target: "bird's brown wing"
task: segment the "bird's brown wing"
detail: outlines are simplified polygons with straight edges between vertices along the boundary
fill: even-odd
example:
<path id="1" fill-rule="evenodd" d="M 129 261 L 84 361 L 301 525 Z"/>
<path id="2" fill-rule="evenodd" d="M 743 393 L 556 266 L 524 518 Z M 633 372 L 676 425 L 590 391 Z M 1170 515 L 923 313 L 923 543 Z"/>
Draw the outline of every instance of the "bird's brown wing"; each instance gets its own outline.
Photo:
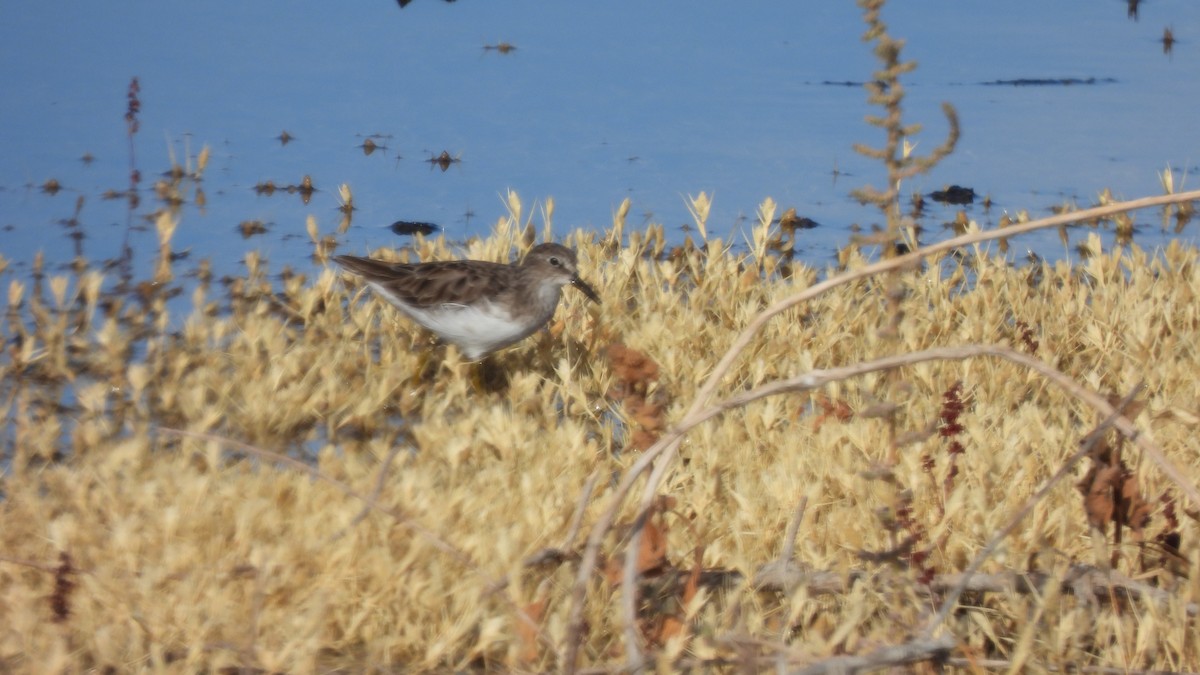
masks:
<path id="1" fill-rule="evenodd" d="M 445 304 L 471 304 L 485 294 L 498 295 L 513 287 L 515 282 L 515 267 L 482 261 L 443 261 L 418 264 L 392 263 L 360 257 L 342 255 L 333 260 L 346 269 L 358 275 L 392 297 L 394 301 L 421 308 Z"/>

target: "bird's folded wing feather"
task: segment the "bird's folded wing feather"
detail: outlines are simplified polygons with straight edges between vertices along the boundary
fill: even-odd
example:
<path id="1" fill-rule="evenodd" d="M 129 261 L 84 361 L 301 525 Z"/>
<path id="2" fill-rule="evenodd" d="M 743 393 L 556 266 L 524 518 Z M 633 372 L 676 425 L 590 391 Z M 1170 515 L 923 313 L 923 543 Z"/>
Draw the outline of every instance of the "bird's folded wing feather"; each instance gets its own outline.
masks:
<path id="1" fill-rule="evenodd" d="M 426 263 L 419 265 L 387 262 L 352 256 L 337 256 L 334 260 L 341 266 L 371 282 L 406 304 L 423 308 L 439 305 L 470 305 L 485 294 L 494 296 L 513 286 L 516 279 L 515 268 L 501 264 L 479 261 L 448 261 Z"/>

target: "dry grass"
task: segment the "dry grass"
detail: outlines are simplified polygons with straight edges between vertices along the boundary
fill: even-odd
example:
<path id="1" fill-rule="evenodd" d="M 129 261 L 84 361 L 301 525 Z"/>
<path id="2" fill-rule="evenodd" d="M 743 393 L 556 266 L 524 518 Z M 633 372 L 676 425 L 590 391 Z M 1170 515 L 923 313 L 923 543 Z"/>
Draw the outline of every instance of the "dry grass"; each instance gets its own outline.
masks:
<path id="1" fill-rule="evenodd" d="M 186 316 L 170 315 L 168 299 L 150 287 L 140 297 L 110 294 L 98 273 L 10 280 L 0 403 L 7 421 L 0 492 L 0 672 L 163 671 L 411 672 L 473 668 L 520 670 L 615 667 L 644 655 L 651 667 L 798 667 L 843 654 L 865 654 L 918 639 L 958 574 L 1064 463 L 1103 416 L 1020 363 L 987 358 L 926 362 L 835 381 L 817 390 L 778 395 L 737 406 L 692 429 L 650 484 L 655 496 L 631 563 L 640 591 L 633 625 L 620 607 L 624 526 L 600 528 L 604 561 L 584 579 L 583 632 L 572 629 L 572 591 L 587 536 L 610 506 L 621 524 L 633 521 L 638 505 L 615 497 L 622 477 L 696 401 L 700 387 L 756 315 L 825 277 L 770 250 L 772 204 L 767 203 L 749 254 L 734 253 L 720 241 L 667 248 L 660 231 L 567 235 L 604 304 L 591 308 L 571 290 L 550 327 L 481 368 L 442 350 L 384 305 L 326 267 L 313 278 L 274 279 L 252 254 L 247 275 L 220 287 L 201 282 Z M 1200 469 L 1194 437 L 1200 413 L 1200 263 L 1196 249 L 1102 251 L 1095 237 L 1088 261 L 1013 267 L 983 251 L 842 284 L 765 322 L 716 389 L 722 397 L 798 375 L 941 346 L 1002 345 L 1051 365 L 1092 391 L 1119 399 L 1144 383 L 1133 422 L 1194 485 Z M 1194 610 L 1200 598 L 1196 505 L 1139 451 L 1112 438 L 1154 511 L 1141 543 L 1128 527 L 1120 544 L 1091 528 L 1075 479 L 1053 485 L 982 567 L 993 586 L 970 585 L 945 623 L 954 662 L 982 667 L 1200 669 Z M 501 260 L 536 238 L 514 196 L 493 237 L 469 244 L 468 256 Z M 790 520 L 799 512 L 791 578 L 774 582 L 759 569 L 779 562 Z M 454 257 L 442 240 L 421 240 L 402 255 L 423 259 Z M 1164 552 L 1165 534 L 1179 537 L 1182 558 Z M 168 257 L 172 223 L 164 215 L 162 256 Z M 1090 567 L 1118 573 L 1079 579 Z M 314 235 L 320 259 L 329 245 Z"/>

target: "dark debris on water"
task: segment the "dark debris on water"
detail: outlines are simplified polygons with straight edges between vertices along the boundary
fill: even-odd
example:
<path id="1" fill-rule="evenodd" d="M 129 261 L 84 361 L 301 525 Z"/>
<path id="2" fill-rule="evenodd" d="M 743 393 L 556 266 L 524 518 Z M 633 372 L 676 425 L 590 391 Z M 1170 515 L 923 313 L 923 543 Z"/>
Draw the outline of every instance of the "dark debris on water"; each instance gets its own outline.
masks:
<path id="1" fill-rule="evenodd" d="M 958 205 L 965 205 L 973 203 L 976 195 L 975 191 L 971 188 L 966 188 L 956 185 L 952 185 L 943 190 L 935 191 L 929 194 L 930 199 L 943 203 Z"/>
<path id="2" fill-rule="evenodd" d="M 391 224 L 389 228 L 392 232 L 398 235 L 405 236 L 418 234 L 425 235 L 429 235 L 441 229 L 438 225 L 426 222 L 410 221 L 399 220 Z"/>

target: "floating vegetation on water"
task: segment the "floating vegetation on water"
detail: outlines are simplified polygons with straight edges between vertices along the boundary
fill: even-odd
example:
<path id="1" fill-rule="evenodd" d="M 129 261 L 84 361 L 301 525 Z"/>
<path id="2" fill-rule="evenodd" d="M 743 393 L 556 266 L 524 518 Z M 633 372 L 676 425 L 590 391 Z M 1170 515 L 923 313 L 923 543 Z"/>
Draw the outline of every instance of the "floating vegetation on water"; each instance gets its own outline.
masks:
<path id="1" fill-rule="evenodd" d="M 310 176 L 306 174 L 299 184 L 276 185 L 276 182 L 270 180 L 257 183 L 253 189 L 256 194 L 264 196 L 271 196 L 277 191 L 282 191 L 291 194 L 299 194 L 304 204 L 308 204 L 313 194 L 317 191 Z"/>
<path id="2" fill-rule="evenodd" d="M 255 236 L 267 233 L 267 226 L 261 220 L 248 220 L 240 222 L 238 229 L 241 235 L 245 240 Z"/>
<path id="3" fill-rule="evenodd" d="M 503 41 L 493 45 L 484 45 L 483 48 L 484 52 L 491 51 L 495 51 L 500 54 L 505 55 L 515 51 L 519 48 L 510 43 Z"/>
<path id="4" fill-rule="evenodd" d="M 452 157 L 447 151 L 443 151 L 437 155 L 432 155 L 425 161 L 431 164 L 431 167 L 438 167 L 444 172 L 448 170 L 452 165 L 461 163 L 461 154 Z"/>
<path id="5" fill-rule="evenodd" d="M 986 86 L 1074 86 L 1083 85 L 1088 86 L 1104 84 L 1115 84 L 1117 80 L 1110 77 L 1093 77 L 1083 78 L 1072 77 L 1052 78 L 1022 78 L 993 80 L 979 83 Z"/>
<path id="6" fill-rule="evenodd" d="M 369 156 L 377 150 L 382 150 L 386 151 L 387 146 L 377 144 L 372 138 L 366 138 L 360 146 L 365 156 Z"/>

